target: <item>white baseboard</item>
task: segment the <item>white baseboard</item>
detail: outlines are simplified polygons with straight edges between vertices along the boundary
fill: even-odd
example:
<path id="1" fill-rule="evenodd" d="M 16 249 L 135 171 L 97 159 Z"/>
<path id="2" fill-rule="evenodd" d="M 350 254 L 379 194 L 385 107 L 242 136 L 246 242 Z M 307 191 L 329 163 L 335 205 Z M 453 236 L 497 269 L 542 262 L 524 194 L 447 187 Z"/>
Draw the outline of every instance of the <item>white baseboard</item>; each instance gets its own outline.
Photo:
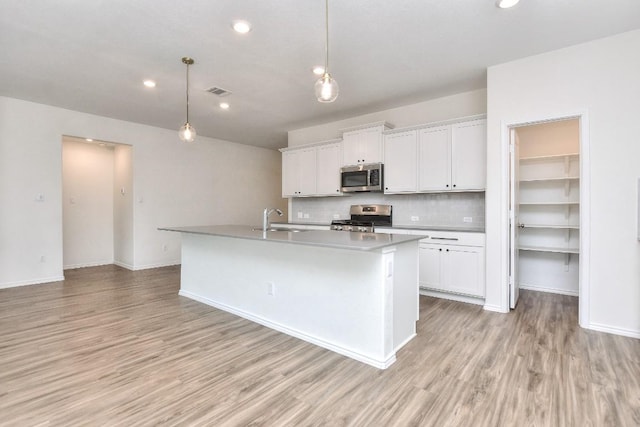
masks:
<path id="1" fill-rule="evenodd" d="M 381 369 L 385 369 L 392 365 L 396 360 L 395 353 L 384 360 L 374 359 L 370 357 L 339 346 L 303 332 L 238 309 L 212 300 L 190 292 L 188 291 L 180 290 L 179 295 L 186 297 L 230 313 L 294 337 L 351 358 L 374 367 Z"/>
<path id="2" fill-rule="evenodd" d="M 586 329 L 618 335 L 628 337 L 640 339 L 640 330 L 632 330 L 624 328 L 614 327 L 607 325 L 600 324 L 596 323 L 590 323 Z"/>
<path id="3" fill-rule="evenodd" d="M 506 311 L 500 306 L 485 304 L 483 307 L 484 310 L 494 312 L 500 313 L 504 314 L 509 312 L 509 308 L 508 307 Z"/>
<path id="4" fill-rule="evenodd" d="M 133 271 L 134 271 L 134 266 L 123 262 L 118 261 L 114 261 L 113 264 L 120 267 Z"/>
<path id="5" fill-rule="evenodd" d="M 73 264 L 69 265 L 65 265 L 63 266 L 63 270 L 76 269 L 80 268 L 93 267 L 105 265 L 109 265 L 114 264 L 114 260 L 109 260 L 107 261 L 101 261 L 89 263 Z"/>
<path id="6" fill-rule="evenodd" d="M 484 299 L 479 297 L 474 297 L 465 295 L 448 293 L 424 288 L 420 288 L 419 292 L 422 295 L 444 299 L 473 304 L 478 305 L 484 305 Z"/>
<path id="7" fill-rule="evenodd" d="M 150 269 L 164 267 L 172 266 L 181 264 L 181 261 L 170 261 L 172 262 L 164 263 L 153 264 L 141 265 L 134 266 L 131 268 L 122 266 L 125 268 L 128 268 L 134 271 Z"/>
<path id="8" fill-rule="evenodd" d="M 520 283 L 519 286 L 520 289 L 542 292 L 558 294 L 572 296 L 579 296 L 579 293 L 576 289 L 576 291 L 557 288 L 544 287 L 542 286 L 527 284 Z"/>
<path id="9" fill-rule="evenodd" d="M 34 279 L 23 281 L 10 282 L 0 283 L 0 289 L 3 289 L 15 287 L 33 285 L 63 281 L 65 280 L 64 276 L 53 276 L 55 277 L 42 278 L 38 279 Z"/>

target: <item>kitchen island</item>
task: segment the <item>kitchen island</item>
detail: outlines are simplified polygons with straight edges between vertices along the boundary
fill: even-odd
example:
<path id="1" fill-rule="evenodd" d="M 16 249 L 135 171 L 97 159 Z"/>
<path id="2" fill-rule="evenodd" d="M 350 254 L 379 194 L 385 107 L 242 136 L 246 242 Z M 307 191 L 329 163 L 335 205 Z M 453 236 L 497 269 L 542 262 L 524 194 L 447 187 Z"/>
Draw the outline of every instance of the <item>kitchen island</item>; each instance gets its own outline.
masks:
<path id="1" fill-rule="evenodd" d="M 415 327 L 418 316 L 418 241 L 421 236 L 329 231 L 264 231 L 247 226 L 222 225 L 213 226 L 160 228 L 162 230 L 182 233 L 182 263 L 180 295 L 202 302 L 379 368 L 388 368 L 396 359 L 396 352 L 415 336 Z"/>

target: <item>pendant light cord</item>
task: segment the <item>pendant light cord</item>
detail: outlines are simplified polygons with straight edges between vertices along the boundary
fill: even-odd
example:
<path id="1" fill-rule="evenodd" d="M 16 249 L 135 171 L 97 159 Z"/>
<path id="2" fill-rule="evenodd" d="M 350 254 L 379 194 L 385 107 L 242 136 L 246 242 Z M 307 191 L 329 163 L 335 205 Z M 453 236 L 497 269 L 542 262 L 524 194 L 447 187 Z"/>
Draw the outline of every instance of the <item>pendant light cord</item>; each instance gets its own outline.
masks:
<path id="1" fill-rule="evenodd" d="M 329 70 L 328 64 L 329 60 L 329 23 L 328 0 L 325 0 L 325 19 L 326 27 L 325 25 L 326 32 L 325 57 L 325 74 L 328 74 Z"/>
<path id="2" fill-rule="evenodd" d="M 187 63 L 186 78 L 186 122 L 189 123 L 189 68 L 190 64 Z"/>

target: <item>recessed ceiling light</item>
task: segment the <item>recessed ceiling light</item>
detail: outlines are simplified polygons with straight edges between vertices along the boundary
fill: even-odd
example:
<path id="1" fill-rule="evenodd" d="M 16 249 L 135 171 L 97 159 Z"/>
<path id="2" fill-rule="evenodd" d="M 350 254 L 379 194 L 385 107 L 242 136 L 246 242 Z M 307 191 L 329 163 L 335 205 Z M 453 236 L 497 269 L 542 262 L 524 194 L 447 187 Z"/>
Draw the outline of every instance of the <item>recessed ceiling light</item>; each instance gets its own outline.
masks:
<path id="1" fill-rule="evenodd" d="M 226 110 L 228 110 L 230 108 L 230 104 L 226 103 L 227 102 L 223 102 L 219 104 L 220 108 Z"/>
<path id="2" fill-rule="evenodd" d="M 89 138 L 86 138 L 85 141 L 89 142 L 93 142 L 93 139 Z"/>
<path id="3" fill-rule="evenodd" d="M 520 0 L 497 0 L 496 2 L 496 6 L 500 8 L 510 8 L 516 5 L 519 1 Z"/>
<path id="4" fill-rule="evenodd" d="M 156 82 L 152 80 L 146 80 L 143 83 L 146 87 L 150 88 L 154 88 L 156 86 Z"/>
<path id="5" fill-rule="evenodd" d="M 325 71 L 325 68 L 322 66 L 315 66 L 312 70 L 315 75 L 323 75 Z"/>
<path id="6" fill-rule="evenodd" d="M 251 31 L 251 25 L 249 22 L 242 20 L 237 20 L 232 22 L 232 28 L 237 32 L 241 34 L 245 34 Z"/>

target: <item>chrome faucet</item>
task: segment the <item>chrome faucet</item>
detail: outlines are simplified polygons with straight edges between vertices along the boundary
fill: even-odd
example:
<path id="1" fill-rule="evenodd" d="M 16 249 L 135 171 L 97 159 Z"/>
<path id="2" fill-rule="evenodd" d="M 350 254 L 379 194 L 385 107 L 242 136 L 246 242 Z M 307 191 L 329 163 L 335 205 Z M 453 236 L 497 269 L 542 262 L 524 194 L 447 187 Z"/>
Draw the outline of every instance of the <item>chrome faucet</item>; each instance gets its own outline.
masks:
<path id="1" fill-rule="evenodd" d="M 283 212 L 279 209 L 275 208 L 265 208 L 263 212 L 263 233 L 267 233 L 266 232 L 269 228 L 269 223 L 268 218 L 271 213 L 276 212 L 279 216 L 283 216 Z"/>

